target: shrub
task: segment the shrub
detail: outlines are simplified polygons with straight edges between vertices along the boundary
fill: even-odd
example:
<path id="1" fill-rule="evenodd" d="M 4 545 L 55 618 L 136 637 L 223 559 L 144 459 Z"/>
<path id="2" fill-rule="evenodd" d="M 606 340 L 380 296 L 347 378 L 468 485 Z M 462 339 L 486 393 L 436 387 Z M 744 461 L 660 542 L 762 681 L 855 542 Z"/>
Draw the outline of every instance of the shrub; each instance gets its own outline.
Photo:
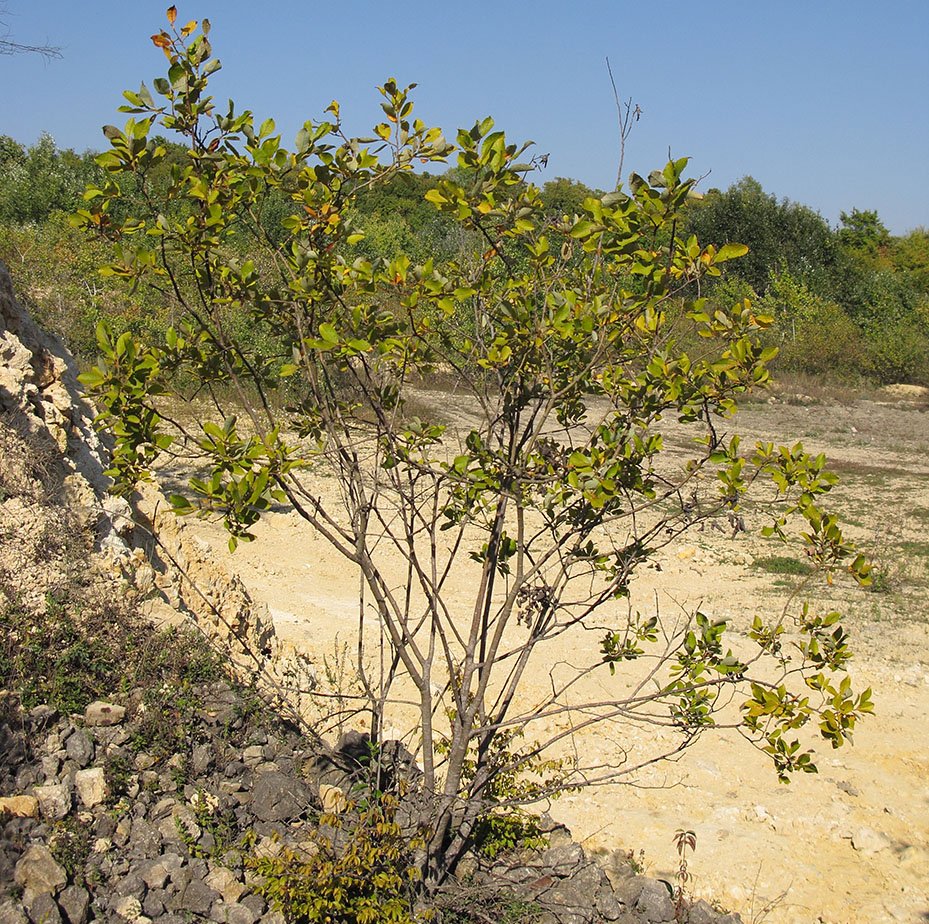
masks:
<path id="1" fill-rule="evenodd" d="M 102 419 L 114 432 L 116 488 L 126 492 L 177 439 L 209 468 L 174 505 L 176 513 L 223 516 L 233 550 L 271 505 L 288 504 L 341 553 L 360 579 L 358 661 L 377 754 L 387 713 L 414 689 L 424 796 L 415 819 L 424 842 L 411 869 L 390 817 L 374 816 L 353 842 L 302 867 L 268 868 L 301 913 L 368 915 L 373 899 L 365 876 L 384 836 L 391 867 L 377 869 L 392 917 L 410 915 L 404 878 L 435 892 L 473 841 L 487 813 L 635 771 L 593 760 L 523 784 L 539 760 L 573 731 L 538 732 L 566 712 L 588 728 L 617 720 L 667 723 L 679 736 L 646 762 L 678 753 L 716 724 L 716 711 L 737 696 L 745 735 L 770 756 L 780 777 L 816 769 L 802 729 L 814 727 L 837 748 L 871 701 L 834 678 L 851 655 L 840 627 L 787 609 L 752 632 L 758 651 L 744 661 L 724 645 L 726 625 L 696 612 L 686 624 L 670 624 L 628 606 L 631 578 L 666 542 L 711 516 L 736 509 L 752 486 L 769 485 L 775 511 L 766 534 L 799 542 L 817 571 L 867 580 L 867 567 L 820 504 L 836 479 L 800 446 L 742 448 L 738 436 L 723 441 L 716 426 L 736 412 L 739 396 L 766 383 L 772 351 L 758 341 L 773 321 L 746 300 L 721 308 L 687 295 L 747 248 L 706 245 L 676 236 L 682 210 L 694 192 L 682 158 L 610 195 L 586 199 L 579 217 L 552 216 L 527 176 L 532 166 L 489 118 L 457 133 L 458 165 L 424 196 L 480 247 L 466 258 L 415 264 L 404 253 L 372 261 L 356 255 L 355 199 L 418 162 L 442 162 L 453 149 L 440 132 L 413 118 L 409 91 L 390 80 L 380 88 L 385 119 L 367 140 L 344 137 L 335 102 L 322 122 L 306 121 L 288 152 L 269 118 L 258 126 L 248 111 L 218 113 L 206 91 L 219 62 L 212 57 L 207 23 L 176 29 L 172 7 L 169 28 L 153 37 L 169 61 L 168 76 L 127 94 L 126 128 L 106 127 L 111 146 L 98 161 L 111 178 L 89 194 L 78 220 L 118 239 L 106 272 L 136 286 L 171 287 L 182 303 L 183 317 L 161 345 L 145 345 L 102 324 L 97 333 L 102 359 L 83 379 L 103 403 Z M 459 435 L 431 416 L 412 416 L 406 403 L 412 384 L 438 368 L 454 380 L 459 398 L 475 409 L 476 422 Z M 166 152 L 152 131 L 158 125 L 182 133 L 190 146 L 190 167 L 172 167 L 173 184 L 129 220 L 114 220 L 126 179 L 141 189 Z M 265 358 L 228 330 L 231 310 L 273 328 L 284 350 L 276 375 L 298 381 L 301 399 L 285 417 L 276 408 Z M 585 658 L 538 703 L 521 695 L 541 652 L 559 652 L 568 632 L 598 627 Z M 214 388 L 220 415 L 170 434 L 157 408 L 181 375 Z M 662 419 L 673 416 L 691 429 L 693 452 L 682 469 L 663 465 Z M 573 697 L 583 677 L 617 673 L 645 696 Z M 258 220 L 269 197 L 283 192 L 291 199 L 281 239 L 269 238 Z M 337 479 L 339 501 L 333 506 L 315 488 L 308 462 Z M 371 616 L 383 653 L 372 672 L 365 652 Z M 409 586 L 398 590 L 387 569 L 396 555 L 405 563 Z M 714 487 L 699 505 L 687 500 L 699 474 Z M 246 238 L 255 257 L 230 260 L 229 242 Z M 453 571 L 472 592 L 466 605 L 448 587 Z M 789 651 L 776 640 L 789 622 L 800 639 Z M 501 746 L 524 729 L 531 743 L 516 752 Z M 273 282 L 258 269 L 262 258 L 280 267 Z M 707 345 L 696 357 L 681 346 L 694 337 Z"/>

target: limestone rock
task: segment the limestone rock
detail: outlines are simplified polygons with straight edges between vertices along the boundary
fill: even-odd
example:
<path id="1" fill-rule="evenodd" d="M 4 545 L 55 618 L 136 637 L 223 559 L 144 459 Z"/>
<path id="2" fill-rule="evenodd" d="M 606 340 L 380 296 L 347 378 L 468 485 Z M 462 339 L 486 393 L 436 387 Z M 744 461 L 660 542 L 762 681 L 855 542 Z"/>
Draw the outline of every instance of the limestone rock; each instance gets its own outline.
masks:
<path id="1" fill-rule="evenodd" d="M 96 701 L 87 706 L 85 713 L 85 723 L 91 727 L 106 727 L 120 724 L 125 718 L 126 710 L 123 706 L 100 701 Z"/>
<path id="2" fill-rule="evenodd" d="M 71 791 L 69 787 L 60 783 L 35 787 L 34 792 L 42 817 L 52 820 L 60 820 L 66 817 L 71 808 Z"/>
<path id="3" fill-rule="evenodd" d="M 69 924 L 83 924 L 87 920 L 87 916 L 90 898 L 88 891 L 80 886 L 72 885 L 64 889 L 58 898 L 58 905 L 65 914 Z"/>
<path id="4" fill-rule="evenodd" d="M 96 767 L 77 771 L 74 780 L 77 792 L 85 807 L 91 808 L 107 800 L 107 785 L 103 768 Z"/>
<path id="5" fill-rule="evenodd" d="M 346 809 L 348 802 L 345 794 L 342 789 L 337 786 L 322 783 L 319 787 L 319 793 L 323 808 L 325 812 L 333 814 L 338 814 Z"/>
<path id="6" fill-rule="evenodd" d="M 664 883 L 658 880 L 647 880 L 644 884 L 635 904 L 635 910 L 644 915 L 647 921 L 657 924 L 675 920 L 675 909 L 668 889 Z"/>
<path id="7" fill-rule="evenodd" d="M 235 904 L 246 890 L 244 884 L 234 875 L 232 871 L 224 867 L 217 867 L 210 872 L 205 881 L 210 888 L 220 893 L 224 902 L 231 905 Z"/>
<path id="8" fill-rule="evenodd" d="M 69 758 L 73 760 L 82 768 L 86 767 L 93 757 L 94 751 L 93 743 L 89 735 L 82 729 L 77 729 L 68 737 L 65 746 Z"/>
<path id="9" fill-rule="evenodd" d="M 27 906 L 30 919 L 34 924 L 64 924 L 60 910 L 52 895 L 48 892 L 42 892 L 29 900 Z"/>
<path id="10" fill-rule="evenodd" d="M 38 801 L 34 796 L 24 795 L 13 796 L 0 798 L 0 816 L 6 813 L 15 817 L 38 817 L 39 812 Z"/>
<path id="11" fill-rule="evenodd" d="M 311 803 L 309 787 L 300 781 L 278 771 L 270 771 L 260 775 L 253 788 L 252 810 L 259 819 L 266 822 L 289 821 L 302 815 Z"/>
<path id="12" fill-rule="evenodd" d="M 33 845 L 26 850 L 16 865 L 14 872 L 14 881 L 25 889 L 37 893 L 56 893 L 66 885 L 67 879 L 65 871 L 54 859 L 50 851 L 45 846 Z"/>
<path id="13" fill-rule="evenodd" d="M 857 851 L 866 855 L 872 855 L 890 847 L 891 843 L 885 835 L 867 826 L 861 826 L 852 834 L 851 841 L 853 848 Z"/>
<path id="14" fill-rule="evenodd" d="M 143 915 L 141 903 L 138 898 L 131 896 L 124 896 L 118 898 L 112 906 L 112 910 L 118 915 L 127 921 L 142 924 L 150 919 Z"/>

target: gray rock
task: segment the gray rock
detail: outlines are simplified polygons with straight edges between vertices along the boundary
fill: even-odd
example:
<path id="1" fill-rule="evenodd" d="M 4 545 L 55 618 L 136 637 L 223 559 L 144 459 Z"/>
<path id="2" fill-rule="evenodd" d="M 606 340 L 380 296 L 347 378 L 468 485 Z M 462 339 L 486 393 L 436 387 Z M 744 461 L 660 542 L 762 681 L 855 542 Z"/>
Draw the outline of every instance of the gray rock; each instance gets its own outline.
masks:
<path id="1" fill-rule="evenodd" d="M 153 919 L 158 917 L 164 913 L 165 909 L 165 903 L 169 898 L 169 894 L 164 890 L 159 889 L 148 893 L 145 898 L 142 904 L 142 910 L 145 915 Z"/>
<path id="2" fill-rule="evenodd" d="M 147 891 L 147 887 L 145 882 L 137 872 L 132 871 L 120 879 L 115 888 L 115 893 L 120 896 L 133 896 L 137 898 L 141 901 Z"/>
<path id="3" fill-rule="evenodd" d="M 56 862 L 48 849 L 43 846 L 34 845 L 28 848 L 17 863 L 14 872 L 14 881 L 26 890 L 30 890 L 36 893 L 56 893 L 67 884 L 66 871 Z"/>
<path id="4" fill-rule="evenodd" d="M 28 924 L 28 919 L 21 907 L 16 905 L 10 900 L 0 899 L 0 920 L 7 924 Z"/>
<path id="5" fill-rule="evenodd" d="M 137 873 L 144 883 L 151 889 L 163 889 L 168 879 L 168 871 L 164 864 L 159 860 L 150 860 L 140 864 L 137 868 Z"/>
<path id="6" fill-rule="evenodd" d="M 61 820 L 67 816 L 71 808 L 71 790 L 67 785 L 58 783 L 35 787 L 34 794 L 38 802 L 42 817 L 52 820 Z"/>
<path id="7" fill-rule="evenodd" d="M 204 744 L 195 746 L 192 751 L 191 758 L 191 770 L 195 776 L 201 776 L 208 771 L 213 762 L 213 753 L 212 748 L 208 745 Z"/>
<path id="8" fill-rule="evenodd" d="M 92 727 L 106 727 L 120 724 L 125 718 L 126 710 L 123 706 L 100 701 L 96 701 L 87 706 L 84 716 L 86 725 Z"/>
<path id="9" fill-rule="evenodd" d="M 213 905 L 210 914 L 210 919 L 217 924 L 255 924 L 259 917 L 247 907 L 240 904 L 227 904 L 223 902 L 219 902 Z"/>
<path id="10" fill-rule="evenodd" d="M 639 894 L 634 906 L 635 910 L 644 915 L 647 921 L 657 924 L 673 921 L 675 917 L 675 908 L 668 890 L 665 884 L 658 880 L 646 879 Z"/>
<path id="11" fill-rule="evenodd" d="M 158 824 L 158 830 L 163 838 L 168 841 L 179 842 L 183 843 L 188 836 L 195 842 L 199 839 L 202 833 L 201 829 L 191 808 L 181 803 L 174 802 L 172 808 L 171 815 L 163 818 Z"/>
<path id="12" fill-rule="evenodd" d="M 618 902 L 611 889 L 603 887 L 597 895 L 596 908 L 601 919 L 605 921 L 615 921 L 619 919 L 623 912 L 622 906 Z"/>
<path id="13" fill-rule="evenodd" d="M 556 874 L 564 876 L 576 868 L 585 863 L 585 856 L 582 847 L 576 842 L 544 850 L 538 862 L 540 866 L 551 868 Z"/>
<path id="14" fill-rule="evenodd" d="M 688 924 L 716 924 L 719 918 L 719 914 L 705 901 L 701 899 L 692 905 L 688 910 L 687 920 Z"/>
<path id="15" fill-rule="evenodd" d="M 103 813 L 96 816 L 94 827 L 94 835 L 99 838 L 111 838 L 116 831 L 117 823 L 116 819 L 109 814 Z"/>
<path id="16" fill-rule="evenodd" d="M 145 820 L 141 818 L 137 818 L 132 821 L 129 841 L 132 853 L 139 857 L 153 858 L 157 857 L 161 849 L 162 837 L 159 831 Z"/>
<path id="17" fill-rule="evenodd" d="M 183 893 L 177 909 L 204 915 L 208 915 L 213 904 L 221 899 L 220 893 L 208 886 L 201 879 L 192 879 Z"/>
<path id="18" fill-rule="evenodd" d="M 70 924 L 84 924 L 87 918 L 90 897 L 87 890 L 77 885 L 71 885 L 64 889 L 58 898 L 58 904 Z"/>
<path id="19" fill-rule="evenodd" d="M 37 896 L 28 907 L 29 918 L 35 924 L 64 924 L 59 908 L 51 894 L 46 891 Z"/>
<path id="20" fill-rule="evenodd" d="M 256 918 L 260 917 L 267 909 L 267 904 L 262 896 L 255 894 L 251 894 L 241 899 L 239 904 L 248 908 L 255 914 Z"/>
<path id="21" fill-rule="evenodd" d="M 51 782 L 57 781 L 57 777 L 61 766 L 61 760 L 55 753 L 42 757 L 41 762 L 42 773 L 44 774 L 46 781 Z"/>
<path id="22" fill-rule="evenodd" d="M 69 758 L 73 760 L 82 768 L 86 767 L 91 761 L 93 757 L 94 751 L 93 743 L 91 739 L 83 729 L 77 729 L 66 741 L 65 747 Z"/>
<path id="23" fill-rule="evenodd" d="M 289 821 L 301 816 L 310 805 L 311 795 L 309 787 L 301 781 L 276 771 L 260 774 L 253 788 L 252 795 L 252 810 L 259 819 L 266 822 Z"/>

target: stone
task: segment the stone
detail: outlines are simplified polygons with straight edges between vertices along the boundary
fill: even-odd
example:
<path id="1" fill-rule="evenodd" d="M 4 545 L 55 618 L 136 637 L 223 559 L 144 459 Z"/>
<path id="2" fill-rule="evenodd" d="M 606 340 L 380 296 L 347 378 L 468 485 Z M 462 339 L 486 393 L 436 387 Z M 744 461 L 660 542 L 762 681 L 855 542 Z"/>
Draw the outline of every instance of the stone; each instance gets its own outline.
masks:
<path id="1" fill-rule="evenodd" d="M 25 795 L 20 795 L 0 798 L 0 817 L 7 813 L 14 817 L 28 817 L 37 818 L 39 815 L 39 808 L 37 799 L 33 796 Z"/>
<path id="2" fill-rule="evenodd" d="M 29 917 L 33 924 L 64 924 L 59 907 L 50 893 L 44 892 L 36 896 L 28 906 Z"/>
<path id="3" fill-rule="evenodd" d="M 208 874 L 205 881 L 208 886 L 220 893 L 224 902 L 230 904 L 235 904 L 246 890 L 245 885 L 236 877 L 232 871 L 224 867 L 217 867 Z"/>
<path id="4" fill-rule="evenodd" d="M 108 793 L 108 789 L 104 771 L 100 766 L 94 768 L 78 770 L 75 774 L 74 781 L 78 795 L 85 807 L 92 808 L 106 801 Z"/>
<path id="5" fill-rule="evenodd" d="M 309 787 L 302 782 L 277 771 L 271 771 L 260 775 L 254 785 L 252 793 L 252 810 L 259 819 L 267 822 L 290 821 L 302 815 L 311 803 L 311 795 Z"/>
<path id="6" fill-rule="evenodd" d="M 202 833 L 201 829 L 192 810 L 188 806 L 178 803 L 174 803 L 170 816 L 164 817 L 158 824 L 158 829 L 164 840 L 185 842 L 188 837 L 194 841 L 198 840 Z"/>
<path id="7" fill-rule="evenodd" d="M 64 784 L 56 783 L 43 786 L 35 787 L 34 792 L 42 817 L 52 820 L 61 820 L 67 816 L 71 808 L 71 790 Z"/>
<path id="8" fill-rule="evenodd" d="M 320 798 L 324 812 L 334 814 L 338 814 L 344 811 L 347 807 L 348 801 L 345 794 L 340 787 L 322 783 L 319 787 L 319 792 Z"/>
<path id="9" fill-rule="evenodd" d="M 127 921 L 142 924 L 149 919 L 143 915 L 141 902 L 135 896 L 123 896 L 116 899 L 112 906 L 112 910 Z"/>
<path id="10" fill-rule="evenodd" d="M 194 776 L 197 777 L 204 775 L 209 769 L 213 762 L 213 753 L 212 749 L 209 745 L 204 744 L 197 745 L 192 749 L 191 760 L 191 769 Z"/>
<path id="11" fill-rule="evenodd" d="M 83 887 L 76 885 L 72 885 L 64 889 L 58 898 L 58 904 L 70 924 L 85 924 L 90 900 L 89 892 Z"/>
<path id="12" fill-rule="evenodd" d="M 634 908 L 652 924 L 660 924 L 660 922 L 669 922 L 675 920 L 675 909 L 668 888 L 662 881 L 648 879 L 644 882 L 641 892 L 636 900 Z"/>
<path id="13" fill-rule="evenodd" d="M 132 821 L 128 841 L 134 854 L 141 857 L 156 858 L 161 848 L 162 838 L 161 831 L 142 818 L 137 818 Z M 173 836 L 177 836 L 175 831 Z"/>
<path id="14" fill-rule="evenodd" d="M 56 862 L 48 849 L 44 846 L 34 845 L 26 849 L 17 863 L 14 872 L 14 881 L 26 890 L 30 890 L 36 893 L 56 893 L 66 885 L 67 881 L 65 870 Z"/>
<path id="15" fill-rule="evenodd" d="M 564 845 L 547 849 L 542 854 L 539 860 L 539 864 L 550 868 L 560 875 L 565 875 L 584 863 L 585 857 L 582 846 L 575 843 L 564 844 Z"/>
<path id="16" fill-rule="evenodd" d="M 688 924 L 716 924 L 719 916 L 709 904 L 705 900 L 700 899 L 689 908 L 687 918 Z"/>
<path id="17" fill-rule="evenodd" d="M 69 758 L 73 760 L 82 768 L 86 767 L 90 762 L 93 756 L 94 750 L 93 743 L 91 739 L 84 730 L 78 729 L 66 740 L 65 747 Z"/>
<path id="18" fill-rule="evenodd" d="M 867 826 L 861 826 L 852 834 L 851 841 L 853 848 L 857 851 L 866 855 L 872 855 L 881 851 L 887 849 L 891 846 L 890 840 L 883 834 Z"/>
<path id="19" fill-rule="evenodd" d="M 598 913 L 601 919 L 605 921 L 616 921 L 623 915 L 622 907 L 618 902 L 611 889 L 607 887 L 600 890 L 597 896 L 596 907 Z"/>
<path id="20" fill-rule="evenodd" d="M 138 873 L 133 870 L 119 880 L 115 888 L 115 893 L 120 896 L 132 896 L 137 898 L 141 901 L 147 891 L 146 884 Z"/>
<path id="21" fill-rule="evenodd" d="M 61 764 L 60 758 L 55 754 L 42 756 L 41 763 L 42 772 L 47 780 L 55 779 L 58 775 Z"/>
<path id="22" fill-rule="evenodd" d="M 164 864 L 159 860 L 151 860 L 139 865 L 137 869 L 138 874 L 140 877 L 150 889 L 163 889 L 168 879 L 168 872 Z"/>
<path id="23" fill-rule="evenodd" d="M 200 879 L 192 879 L 184 890 L 178 909 L 195 914 L 208 915 L 213 904 L 222 898 L 220 893 L 210 887 Z"/>
<path id="24" fill-rule="evenodd" d="M 223 902 L 219 902 L 213 905 L 210 914 L 210 919 L 217 924 L 255 924 L 259 917 L 247 907 L 240 904 L 227 904 Z"/>
<path id="25" fill-rule="evenodd" d="M 263 897 L 257 894 L 249 894 L 238 903 L 246 907 L 253 912 L 256 918 L 260 917 L 267 909 L 267 904 Z"/>
<path id="26" fill-rule="evenodd" d="M 145 915 L 153 919 L 157 918 L 165 912 L 165 900 L 168 894 L 162 890 L 157 890 L 154 892 L 148 893 L 142 903 L 142 910 Z"/>
<path id="27" fill-rule="evenodd" d="M 21 907 L 14 904 L 12 900 L 6 899 L 0 899 L 0 920 L 6 924 L 29 924 L 28 919 Z"/>
<path id="28" fill-rule="evenodd" d="M 101 701 L 96 701 L 87 706 L 84 716 L 86 725 L 92 727 L 103 727 L 117 725 L 123 722 L 126 712 L 125 707 Z"/>

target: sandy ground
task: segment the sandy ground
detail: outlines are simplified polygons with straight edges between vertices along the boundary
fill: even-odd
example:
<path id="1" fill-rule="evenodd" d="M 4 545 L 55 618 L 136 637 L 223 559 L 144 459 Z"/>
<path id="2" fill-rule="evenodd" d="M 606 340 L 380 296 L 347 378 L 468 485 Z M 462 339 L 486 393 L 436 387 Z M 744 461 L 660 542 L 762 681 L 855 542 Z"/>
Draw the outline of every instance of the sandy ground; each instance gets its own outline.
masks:
<path id="1" fill-rule="evenodd" d="M 929 920 L 929 462 L 929 414 L 919 402 L 895 399 L 813 404 L 784 394 L 774 403 L 752 404 L 739 416 L 737 430 L 747 438 L 791 443 L 801 438 L 809 450 L 825 451 L 843 479 L 830 504 L 846 512 L 847 530 L 874 557 L 884 593 L 835 585 L 817 602 L 847 612 L 857 654 L 850 673 L 857 687 L 872 686 L 877 715 L 859 726 L 853 747 L 818 749 L 819 772 L 781 785 L 763 756 L 752 750 L 737 734 L 707 735 L 678 760 L 640 773 L 633 785 L 612 785 L 563 796 L 550 810 L 591 850 L 632 850 L 650 874 L 672 879 L 678 862 L 672 838 L 678 829 L 694 829 L 698 846 L 689 863 L 694 894 L 741 913 L 744 921 L 782 923 L 819 921 L 846 924 Z M 354 637 L 357 624 L 357 580 L 338 557 L 293 514 L 275 513 L 257 527 L 258 542 L 240 546 L 229 564 L 241 575 L 253 596 L 269 605 L 279 637 L 317 661 Z M 781 551 L 756 535 L 756 522 L 747 517 L 748 533 L 704 529 L 663 549 L 658 559 L 662 571 L 648 570 L 634 585 L 633 604 L 645 611 L 658 604 L 663 611 L 697 607 L 744 630 L 755 613 L 779 612 L 796 577 L 770 573 L 754 562 Z M 227 555 L 222 527 L 200 521 L 194 528 L 222 556 Z M 585 754 L 598 747 L 608 760 L 613 744 L 605 736 L 587 735 L 577 745 Z M 636 731 L 634 736 L 662 736 L 657 731 Z"/>

